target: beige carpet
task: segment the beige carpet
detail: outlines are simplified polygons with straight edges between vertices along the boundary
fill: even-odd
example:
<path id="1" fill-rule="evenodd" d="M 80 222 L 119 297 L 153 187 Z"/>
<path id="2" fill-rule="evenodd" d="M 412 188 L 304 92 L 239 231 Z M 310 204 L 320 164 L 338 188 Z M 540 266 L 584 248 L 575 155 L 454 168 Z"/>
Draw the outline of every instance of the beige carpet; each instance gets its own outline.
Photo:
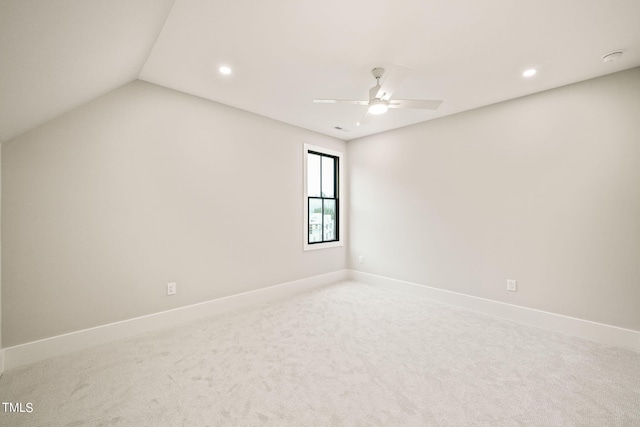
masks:
<path id="1" fill-rule="evenodd" d="M 31 402 L 33 413 L 8 414 L 0 412 L 0 426 L 248 426 L 259 425 L 334 426 L 640 426 L 640 354 L 521 325 L 434 302 L 398 294 L 354 282 L 345 282 L 280 302 L 255 307 L 63 356 L 6 372 L 0 380 L 1 402 Z"/>

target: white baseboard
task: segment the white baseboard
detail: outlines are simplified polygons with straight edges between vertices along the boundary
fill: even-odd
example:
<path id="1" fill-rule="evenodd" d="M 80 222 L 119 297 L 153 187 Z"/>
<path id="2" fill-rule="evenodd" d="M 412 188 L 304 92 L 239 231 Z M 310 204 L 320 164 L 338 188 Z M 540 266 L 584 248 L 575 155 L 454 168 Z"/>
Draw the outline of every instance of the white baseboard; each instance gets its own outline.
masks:
<path id="1" fill-rule="evenodd" d="M 363 283 L 381 287 L 393 291 L 425 298 L 517 322 L 606 344 L 629 348 L 640 352 L 640 332 L 562 315 L 472 296 L 444 290 L 404 281 L 353 270 L 349 270 L 349 279 Z"/>
<path id="2" fill-rule="evenodd" d="M 284 298 L 305 292 L 321 286 L 345 280 L 348 275 L 347 269 L 311 277 L 217 299 L 153 314 L 104 325 L 57 336 L 6 348 L 0 351 L 0 360 L 4 351 L 4 366 L 7 370 L 56 356 L 88 348 L 97 345 L 102 344 L 156 330 L 208 316 L 220 314 L 247 306 L 271 301 Z"/>

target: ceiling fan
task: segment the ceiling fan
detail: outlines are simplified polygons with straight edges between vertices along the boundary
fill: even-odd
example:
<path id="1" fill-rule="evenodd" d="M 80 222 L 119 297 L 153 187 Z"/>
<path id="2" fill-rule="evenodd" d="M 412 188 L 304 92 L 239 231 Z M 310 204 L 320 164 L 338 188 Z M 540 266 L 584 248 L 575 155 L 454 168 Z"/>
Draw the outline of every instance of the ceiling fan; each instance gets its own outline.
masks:
<path id="1" fill-rule="evenodd" d="M 380 80 L 385 72 L 384 68 L 378 67 L 372 69 L 372 74 L 376 80 L 376 85 L 369 90 L 369 100 L 327 99 L 315 99 L 313 103 L 344 103 L 368 106 L 367 114 L 378 115 L 386 113 L 389 108 L 419 109 L 432 110 L 436 110 L 443 101 L 441 100 L 407 100 L 391 99 L 394 92 L 406 78 L 410 70 L 409 68 L 396 64 L 381 85 Z"/>

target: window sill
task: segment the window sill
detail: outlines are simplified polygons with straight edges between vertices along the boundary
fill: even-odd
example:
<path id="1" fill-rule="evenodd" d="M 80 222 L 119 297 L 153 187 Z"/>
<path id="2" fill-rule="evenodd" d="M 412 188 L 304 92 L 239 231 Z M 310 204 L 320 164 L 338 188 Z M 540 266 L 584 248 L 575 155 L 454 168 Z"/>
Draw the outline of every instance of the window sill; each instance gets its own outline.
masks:
<path id="1" fill-rule="evenodd" d="M 328 248 L 341 247 L 345 244 L 341 241 L 333 241 L 335 242 L 331 242 L 321 243 L 311 244 L 305 243 L 303 249 L 305 251 L 309 251 Z"/>

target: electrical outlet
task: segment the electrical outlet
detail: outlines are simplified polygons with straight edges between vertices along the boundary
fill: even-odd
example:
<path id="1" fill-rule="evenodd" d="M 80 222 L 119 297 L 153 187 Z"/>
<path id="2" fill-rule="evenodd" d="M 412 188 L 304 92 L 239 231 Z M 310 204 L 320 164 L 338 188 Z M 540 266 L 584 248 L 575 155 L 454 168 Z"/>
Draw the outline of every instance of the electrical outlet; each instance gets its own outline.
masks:
<path id="1" fill-rule="evenodd" d="M 364 263 L 364 257 L 363 255 L 359 255 L 358 260 L 359 263 L 362 264 Z"/>
<path id="2" fill-rule="evenodd" d="M 507 282 L 507 290 L 510 291 L 516 292 L 517 290 L 517 281 L 513 279 L 508 279 Z"/>
<path id="3" fill-rule="evenodd" d="M 177 284 L 174 282 L 170 283 L 167 283 L 167 294 L 168 296 L 173 295 L 175 295 L 177 291 Z"/>

